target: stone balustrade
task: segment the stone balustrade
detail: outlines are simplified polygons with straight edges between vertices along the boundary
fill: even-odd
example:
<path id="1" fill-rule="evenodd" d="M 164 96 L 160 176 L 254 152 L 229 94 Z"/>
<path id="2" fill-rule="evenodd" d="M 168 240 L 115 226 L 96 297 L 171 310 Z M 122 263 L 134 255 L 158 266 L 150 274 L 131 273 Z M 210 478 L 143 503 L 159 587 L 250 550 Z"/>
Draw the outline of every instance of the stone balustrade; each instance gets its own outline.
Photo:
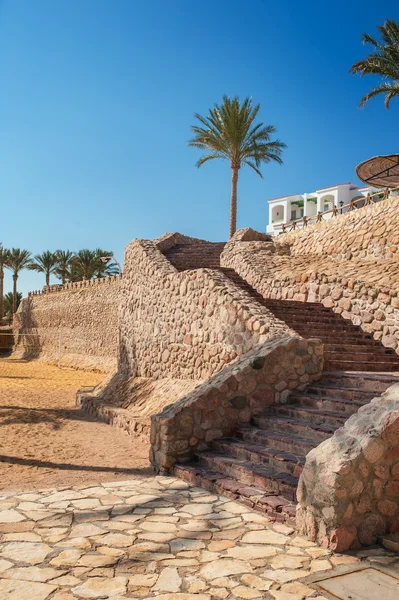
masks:
<path id="1" fill-rule="evenodd" d="M 161 413 L 151 416 L 151 446 L 150 459 L 156 471 L 169 471 L 176 461 L 189 460 L 195 450 L 204 450 L 214 439 L 232 434 L 237 426 L 250 421 L 252 416 L 263 411 L 273 403 L 283 403 L 290 391 L 320 378 L 323 365 L 323 347 L 320 340 L 286 336 L 270 340 L 260 345 L 236 362 L 226 367 L 179 401 L 166 407 Z"/>
<path id="2" fill-rule="evenodd" d="M 390 387 L 381 398 L 377 398 L 360 408 L 333 436 L 309 452 L 298 488 L 298 499 L 297 522 L 300 532 L 308 536 L 310 540 L 316 541 L 322 546 L 340 552 L 353 548 L 374 544 L 380 536 L 387 532 L 399 533 L 399 383 Z"/>

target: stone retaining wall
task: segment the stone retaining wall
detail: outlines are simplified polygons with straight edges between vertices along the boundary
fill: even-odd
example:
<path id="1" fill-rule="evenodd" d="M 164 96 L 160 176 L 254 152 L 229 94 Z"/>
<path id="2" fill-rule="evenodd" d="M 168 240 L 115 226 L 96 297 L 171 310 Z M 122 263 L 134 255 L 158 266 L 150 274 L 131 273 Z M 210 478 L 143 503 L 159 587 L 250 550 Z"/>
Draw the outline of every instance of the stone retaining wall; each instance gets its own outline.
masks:
<path id="1" fill-rule="evenodd" d="M 294 335 L 287 325 L 278 319 L 267 309 L 257 303 L 244 291 L 239 288 L 220 272 L 209 269 L 200 269 L 193 271 L 179 272 L 160 251 L 192 239 L 178 234 L 169 234 L 154 242 L 147 240 L 135 240 L 126 247 L 120 311 L 120 333 L 118 359 L 118 370 L 124 377 L 169 377 L 204 380 L 220 370 L 227 364 L 265 341 L 284 335 Z"/>
<path id="2" fill-rule="evenodd" d="M 351 211 L 322 222 L 278 236 L 275 240 L 277 246 L 289 244 L 292 255 L 312 254 L 349 260 L 354 257 L 361 258 L 382 258 L 389 259 L 397 256 L 399 249 L 399 196 L 392 196 L 387 199 L 365 207 Z"/>
<path id="3" fill-rule="evenodd" d="M 36 358 L 52 363 L 58 362 L 59 344 L 61 345 L 61 365 L 83 369 L 103 371 L 107 372 L 115 368 L 116 364 L 118 329 L 118 307 L 120 296 L 120 279 L 101 284 L 24 298 L 14 318 L 15 348 L 15 355 L 27 358 Z"/>
<path id="4" fill-rule="evenodd" d="M 339 552 L 353 548 L 374 544 L 379 536 L 387 532 L 399 533 L 399 383 L 389 388 L 381 398 L 377 398 L 350 417 L 343 427 L 337 430 L 333 436 L 315 448 L 307 455 L 306 462 L 298 487 L 298 498 L 297 523 L 301 533 L 323 546 Z"/>
<path id="5" fill-rule="evenodd" d="M 289 257 L 290 248 L 285 245 L 276 245 L 272 242 L 252 241 L 239 241 L 243 234 L 237 231 L 237 235 L 226 246 L 221 257 L 222 266 L 233 268 L 261 294 L 266 298 L 315 302 L 319 302 L 350 320 L 383 344 L 399 353 L 399 256 L 390 260 L 369 261 L 357 259 L 339 261 L 325 257 L 306 256 L 302 257 Z M 247 239 L 251 237 L 250 230 L 243 230 Z"/>
<path id="6" fill-rule="evenodd" d="M 261 412 L 273 403 L 283 402 L 290 391 L 320 378 L 323 364 L 323 348 L 320 340 L 306 340 L 299 337 L 285 337 L 262 344 L 240 360 L 227 367 L 179 401 L 166 407 L 161 413 L 151 416 L 151 446 L 150 459 L 156 471 L 168 471 L 176 461 L 189 460 L 195 450 L 204 450 L 214 439 L 227 435 L 231 435 L 237 426 L 250 421 L 252 415 Z"/>

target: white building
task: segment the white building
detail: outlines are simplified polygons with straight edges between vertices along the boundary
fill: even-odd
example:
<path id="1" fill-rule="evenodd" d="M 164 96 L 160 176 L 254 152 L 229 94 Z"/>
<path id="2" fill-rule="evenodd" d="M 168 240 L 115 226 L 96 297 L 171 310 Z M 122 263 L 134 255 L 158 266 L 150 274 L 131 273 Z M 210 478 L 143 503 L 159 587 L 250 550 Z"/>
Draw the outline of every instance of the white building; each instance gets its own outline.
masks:
<path id="1" fill-rule="evenodd" d="M 339 211 L 345 212 L 348 208 L 340 209 L 345 205 L 349 204 L 351 200 L 366 198 L 369 193 L 375 193 L 377 189 L 368 186 L 360 187 L 350 183 L 345 183 L 318 189 L 311 193 L 297 194 L 275 198 L 268 200 L 269 208 L 269 223 L 267 226 L 267 233 L 275 235 L 281 232 L 283 224 L 287 225 L 292 221 L 302 218 L 303 216 L 310 217 L 316 216 L 320 212 L 330 211 L 335 205 Z M 323 216 L 324 220 L 332 217 L 332 213 Z M 360 207 L 364 204 L 359 202 L 356 206 Z M 296 224 L 301 227 L 301 223 Z"/>

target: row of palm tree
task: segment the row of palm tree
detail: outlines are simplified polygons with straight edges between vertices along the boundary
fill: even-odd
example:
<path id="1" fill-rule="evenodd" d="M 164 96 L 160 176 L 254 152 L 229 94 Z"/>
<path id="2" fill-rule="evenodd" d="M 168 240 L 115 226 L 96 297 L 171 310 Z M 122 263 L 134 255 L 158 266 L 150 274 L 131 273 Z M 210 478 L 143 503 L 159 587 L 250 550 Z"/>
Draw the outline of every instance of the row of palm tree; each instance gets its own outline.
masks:
<path id="1" fill-rule="evenodd" d="M 98 248 L 94 250 L 83 249 L 75 253 L 69 250 L 46 251 L 33 257 L 28 250 L 18 248 L 6 249 L 0 243 L 0 324 L 4 315 L 4 268 L 12 270 L 13 281 L 12 304 L 12 312 L 16 313 L 18 296 L 17 285 L 20 272 L 24 269 L 34 270 L 44 274 L 46 287 L 50 285 L 50 276 L 54 275 L 64 283 L 85 280 L 119 274 L 119 268 L 114 261 L 112 252 Z"/>

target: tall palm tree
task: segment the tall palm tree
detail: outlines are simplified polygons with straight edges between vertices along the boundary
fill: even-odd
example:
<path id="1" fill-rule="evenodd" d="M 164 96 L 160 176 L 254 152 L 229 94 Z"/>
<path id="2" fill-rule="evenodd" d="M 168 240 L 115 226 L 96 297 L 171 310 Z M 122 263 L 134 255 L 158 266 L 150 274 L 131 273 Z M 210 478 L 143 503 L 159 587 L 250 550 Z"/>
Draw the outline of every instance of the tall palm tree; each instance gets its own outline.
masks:
<path id="1" fill-rule="evenodd" d="M 57 258 L 56 254 L 50 251 L 44 251 L 43 253 L 35 256 L 34 259 L 28 267 L 30 270 L 34 270 L 45 274 L 46 287 L 50 285 L 50 277 L 52 273 L 55 273 L 57 264 Z"/>
<path id="2" fill-rule="evenodd" d="M 65 284 L 71 275 L 71 269 L 75 258 L 75 254 L 68 250 L 58 250 L 55 252 L 56 258 L 56 262 L 55 273 L 58 278 L 61 279 L 62 284 Z"/>
<path id="3" fill-rule="evenodd" d="M 4 297 L 4 312 L 10 323 L 12 322 L 13 308 L 13 299 L 14 297 L 12 292 L 8 292 Z M 18 309 L 18 307 L 22 300 L 22 294 L 21 292 L 17 292 L 16 303 L 16 309 Z"/>
<path id="4" fill-rule="evenodd" d="M 385 94 L 385 106 L 388 110 L 391 101 L 394 97 L 399 95 L 399 23 L 392 19 L 387 21 L 382 25 L 378 27 L 382 41 L 377 40 L 364 32 L 362 39 L 363 43 L 369 44 L 373 47 L 373 51 L 364 59 L 354 64 L 350 67 L 350 71 L 353 75 L 358 74 L 362 76 L 372 74 L 381 76 L 379 84 L 361 99 L 360 104 L 362 108 L 369 99 L 380 94 Z"/>
<path id="5" fill-rule="evenodd" d="M 17 308 L 16 304 L 17 296 L 17 283 L 20 271 L 28 267 L 32 264 L 31 253 L 26 250 L 22 250 L 18 248 L 12 248 L 10 251 L 9 256 L 7 260 L 6 267 L 10 269 L 13 273 L 13 313 L 15 313 Z"/>
<path id="6" fill-rule="evenodd" d="M 0 244 L 0 324 L 1 326 L 4 314 L 4 297 L 3 299 L 4 291 L 4 268 L 7 264 L 9 256 L 9 250 L 3 248 L 2 244 Z"/>
<path id="7" fill-rule="evenodd" d="M 262 163 L 276 162 L 282 164 L 281 154 L 286 145 L 278 140 L 271 141 L 271 135 L 276 132 L 276 128 L 270 124 L 266 126 L 261 122 L 255 124 L 255 119 L 260 108 L 259 104 L 253 107 L 251 98 L 246 98 L 241 104 L 238 96 L 231 99 L 225 95 L 221 106 L 215 104 L 214 108 L 209 110 L 208 116 L 204 117 L 196 113 L 195 117 L 201 124 L 192 126 L 193 138 L 189 141 L 189 145 L 209 152 L 198 160 L 197 167 L 201 166 L 206 162 L 213 159 L 222 159 L 229 160 L 232 171 L 232 185 L 230 211 L 230 238 L 235 233 L 237 217 L 237 188 L 239 168 L 243 165 L 247 165 L 251 168 L 262 178 L 260 167 Z"/>

